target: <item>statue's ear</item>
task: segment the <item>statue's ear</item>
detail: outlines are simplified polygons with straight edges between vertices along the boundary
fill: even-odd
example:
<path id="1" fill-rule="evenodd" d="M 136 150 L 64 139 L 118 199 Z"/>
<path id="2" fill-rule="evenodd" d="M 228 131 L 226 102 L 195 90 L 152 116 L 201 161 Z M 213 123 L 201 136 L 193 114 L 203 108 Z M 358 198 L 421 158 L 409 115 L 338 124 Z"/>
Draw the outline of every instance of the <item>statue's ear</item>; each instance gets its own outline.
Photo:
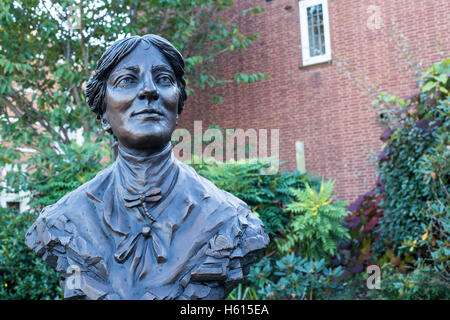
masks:
<path id="1" fill-rule="evenodd" d="M 111 126 L 106 116 L 103 114 L 101 117 L 101 123 L 103 130 L 108 132 L 111 131 Z"/>

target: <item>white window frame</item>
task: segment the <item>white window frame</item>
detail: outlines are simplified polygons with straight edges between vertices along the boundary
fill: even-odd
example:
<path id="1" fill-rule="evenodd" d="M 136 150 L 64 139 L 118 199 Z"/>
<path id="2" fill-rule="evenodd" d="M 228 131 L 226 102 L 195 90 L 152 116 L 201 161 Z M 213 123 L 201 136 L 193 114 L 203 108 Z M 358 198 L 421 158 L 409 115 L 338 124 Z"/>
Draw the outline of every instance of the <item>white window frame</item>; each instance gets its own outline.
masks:
<path id="1" fill-rule="evenodd" d="M 329 25 L 328 4 L 328 0 L 300 0 L 299 3 L 300 32 L 301 40 L 302 61 L 304 66 L 312 65 L 325 62 L 328 62 L 332 60 L 331 50 L 330 31 Z M 324 28 L 325 48 L 325 54 L 311 57 L 310 55 L 309 40 L 308 29 L 307 8 L 321 4 L 322 6 Z"/>
<path id="2" fill-rule="evenodd" d="M 19 211 L 21 213 L 30 209 L 29 203 L 30 199 L 30 192 L 19 191 L 19 193 L 10 193 L 3 189 L 0 192 L 0 207 L 6 208 L 8 202 L 20 202 Z M 12 169 L 13 171 L 17 171 L 17 166 L 11 166 L 10 164 L 6 164 L 4 168 L 0 168 L 1 173 L 0 184 L 4 187 L 6 187 L 6 181 L 1 181 L 6 175 L 6 173 Z M 24 170 L 26 170 L 27 165 L 23 165 Z"/>

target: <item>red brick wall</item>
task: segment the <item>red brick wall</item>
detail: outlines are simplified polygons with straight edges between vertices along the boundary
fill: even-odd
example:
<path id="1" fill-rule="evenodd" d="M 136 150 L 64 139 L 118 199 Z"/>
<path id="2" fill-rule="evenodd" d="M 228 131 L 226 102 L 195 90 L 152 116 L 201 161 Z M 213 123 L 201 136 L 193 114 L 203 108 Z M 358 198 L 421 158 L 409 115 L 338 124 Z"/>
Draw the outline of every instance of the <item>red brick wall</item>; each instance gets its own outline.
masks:
<path id="1" fill-rule="evenodd" d="M 235 4 L 235 10 L 241 10 L 260 5 L 267 10 L 262 14 L 238 18 L 238 24 L 245 33 L 259 32 L 259 39 L 243 52 L 230 54 L 217 60 L 219 71 L 230 80 L 235 72 L 263 72 L 270 75 L 270 80 L 248 85 L 237 85 L 232 83 L 215 90 L 196 91 L 196 97 L 187 101 L 185 109 L 180 118 L 179 128 L 193 129 L 193 120 L 202 120 L 204 130 L 211 124 L 218 124 L 222 129 L 231 128 L 280 129 L 280 159 L 289 161 L 284 167 L 292 170 L 296 168 L 295 153 L 295 140 L 303 141 L 305 145 L 306 168 L 311 174 L 336 179 L 337 197 L 350 202 L 373 187 L 375 179 L 374 164 L 370 161 L 372 153 L 379 153 L 381 146 L 379 139 L 382 128 L 376 121 L 377 116 L 370 106 L 370 99 L 362 94 L 362 89 L 353 87 L 350 80 L 337 70 L 335 63 L 326 63 L 303 68 L 301 59 L 298 2 L 294 0 L 237 0 Z M 392 34 L 391 19 L 395 19 L 397 28 L 402 29 L 410 45 L 410 50 L 418 61 L 422 60 L 425 66 L 441 59 L 436 49 L 436 40 L 440 40 L 446 56 L 450 53 L 450 0 L 328 0 L 332 54 L 334 61 L 345 61 L 362 70 L 367 77 L 367 83 L 379 86 L 389 92 L 404 97 L 415 92 L 412 74 L 395 43 L 388 41 Z M 366 26 L 370 15 L 367 10 L 370 5 L 380 6 L 384 26 L 379 29 L 371 30 Z M 225 98 L 224 104 L 212 104 L 210 98 L 212 92 L 222 94 Z"/>

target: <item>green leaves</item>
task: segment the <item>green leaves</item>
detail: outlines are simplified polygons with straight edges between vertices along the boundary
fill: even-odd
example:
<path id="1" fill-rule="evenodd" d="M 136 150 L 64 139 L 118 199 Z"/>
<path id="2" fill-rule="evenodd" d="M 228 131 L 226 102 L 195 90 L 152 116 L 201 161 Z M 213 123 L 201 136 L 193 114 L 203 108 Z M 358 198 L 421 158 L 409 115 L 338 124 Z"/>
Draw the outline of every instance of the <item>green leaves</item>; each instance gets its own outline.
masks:
<path id="1" fill-rule="evenodd" d="M 259 72 L 257 73 L 250 74 L 242 73 L 236 73 L 234 76 L 234 80 L 238 83 L 246 83 L 246 84 L 269 79 L 269 76 Z"/>
<path id="2" fill-rule="evenodd" d="M 317 259 L 338 254 L 337 246 L 339 242 L 350 238 L 348 231 L 342 224 L 344 217 L 351 213 L 345 209 L 345 203 L 339 201 L 332 204 L 332 194 L 334 183 L 332 180 L 325 182 L 323 180 L 318 191 L 312 188 L 307 183 L 305 189 L 291 189 L 292 194 L 296 196 L 296 201 L 288 204 L 285 210 L 293 214 L 293 218 L 288 227 L 288 233 L 285 240 L 277 241 L 278 248 L 282 253 L 297 252 L 306 257 Z"/>
<path id="3" fill-rule="evenodd" d="M 449 190 L 450 155 L 449 142 L 450 114 L 449 98 L 448 93 L 450 83 L 448 79 L 450 75 L 450 58 L 432 65 L 422 77 L 423 81 L 419 98 L 416 103 L 415 110 L 404 114 L 402 121 L 390 124 L 397 129 L 387 142 L 386 149 L 386 159 L 378 163 L 378 170 L 386 192 L 382 194 L 385 198 L 384 205 L 385 213 L 380 222 L 379 232 L 382 238 L 392 243 L 398 254 L 406 252 L 415 252 L 418 245 L 427 247 L 431 255 L 436 249 L 436 240 L 445 238 L 441 224 L 444 219 L 448 219 L 449 213 L 447 209 L 450 205 Z M 427 243 L 423 243 L 424 225 L 429 226 L 427 232 L 433 230 L 434 235 L 427 236 Z M 448 247 L 448 240 L 443 245 Z"/>
<path id="4" fill-rule="evenodd" d="M 449 85 L 448 80 L 450 73 L 450 59 L 445 60 L 435 64 L 427 70 L 427 71 L 422 77 L 424 80 L 424 84 L 421 88 L 421 93 L 427 94 L 432 98 L 436 96 L 448 96 Z"/>
<path id="5" fill-rule="evenodd" d="M 426 83 L 421 89 L 422 92 L 425 93 L 436 87 L 437 83 L 438 82 L 430 81 Z"/>
<path id="6" fill-rule="evenodd" d="M 343 270 L 340 266 L 334 269 L 327 266 L 325 259 L 314 260 L 299 256 L 292 253 L 284 256 L 280 259 L 274 258 L 265 258 L 253 266 L 248 277 L 253 286 L 257 287 L 257 292 L 262 299 L 311 299 L 324 298 L 327 292 L 333 291 L 333 294 L 337 294 L 343 288 L 338 278 L 343 275 Z"/>
<path id="7" fill-rule="evenodd" d="M 11 299 L 58 299 L 62 297 L 61 290 L 59 286 L 59 275 L 52 269 L 41 259 L 24 244 L 25 234 L 37 216 L 27 213 L 18 214 L 12 210 L 0 208 L 0 300 Z"/>
<path id="8" fill-rule="evenodd" d="M 407 273 L 401 273 L 396 268 L 389 264 L 383 265 L 381 272 L 383 276 L 381 290 L 370 290 L 369 294 L 370 298 L 378 300 L 380 299 L 399 300 L 448 300 L 450 297 L 450 292 L 448 289 L 448 282 L 435 270 L 430 266 L 425 264 L 423 259 L 419 258 L 417 267 L 411 270 Z"/>
<path id="9" fill-rule="evenodd" d="M 242 15 L 245 16 L 248 14 L 258 14 L 263 12 L 265 10 L 260 6 L 256 6 L 258 7 L 249 8 L 251 9 L 242 10 Z"/>

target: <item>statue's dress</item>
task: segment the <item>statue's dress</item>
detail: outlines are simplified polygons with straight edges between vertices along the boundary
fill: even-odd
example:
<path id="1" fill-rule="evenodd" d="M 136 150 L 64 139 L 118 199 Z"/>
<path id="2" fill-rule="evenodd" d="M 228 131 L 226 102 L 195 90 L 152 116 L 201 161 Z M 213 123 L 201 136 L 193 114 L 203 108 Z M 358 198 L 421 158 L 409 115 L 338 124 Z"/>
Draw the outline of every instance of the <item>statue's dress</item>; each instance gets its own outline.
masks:
<path id="1" fill-rule="evenodd" d="M 45 208 L 26 234 L 26 244 L 61 274 L 64 297 L 74 299 L 222 299 L 234 285 L 242 280 L 257 252 L 267 246 L 269 240 L 262 223 L 249 209 L 245 203 L 227 192 L 219 189 L 209 181 L 200 176 L 190 167 L 180 162 L 174 157 L 170 143 L 163 151 L 150 157 L 136 157 L 119 148 L 119 154 L 116 162 L 101 172 L 93 179 L 67 195 L 55 204 Z"/>

